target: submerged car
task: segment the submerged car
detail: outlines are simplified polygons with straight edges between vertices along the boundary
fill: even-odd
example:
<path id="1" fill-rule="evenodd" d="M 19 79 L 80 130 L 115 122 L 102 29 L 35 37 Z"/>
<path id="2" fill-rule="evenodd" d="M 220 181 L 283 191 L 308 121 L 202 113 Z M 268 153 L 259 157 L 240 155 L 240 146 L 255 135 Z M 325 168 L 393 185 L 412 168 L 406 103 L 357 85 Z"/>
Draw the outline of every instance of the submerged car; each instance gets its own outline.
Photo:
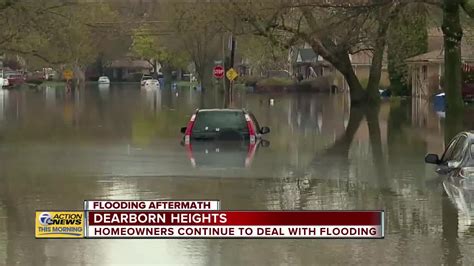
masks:
<path id="1" fill-rule="evenodd" d="M 148 75 L 144 74 L 141 79 L 140 82 L 141 86 L 145 86 L 146 81 L 148 80 L 152 80 L 154 78 L 150 75 Z"/>
<path id="2" fill-rule="evenodd" d="M 255 144 L 257 140 L 261 139 L 262 135 L 269 133 L 270 129 L 267 127 L 261 127 L 253 114 L 243 109 L 202 109 L 196 111 L 191 117 L 186 127 L 181 128 L 181 131 L 184 135 L 183 139 L 185 144 L 198 141 L 248 141 Z"/>
<path id="3" fill-rule="evenodd" d="M 434 164 L 438 166 L 436 170 L 437 174 L 452 176 L 456 176 L 464 178 L 474 177 L 473 171 L 472 170 L 474 166 L 474 132 L 462 132 L 455 136 L 448 145 L 441 158 L 436 154 L 428 154 L 425 158 L 425 163 Z"/>
<path id="4" fill-rule="evenodd" d="M 106 76 L 101 76 L 100 78 L 99 76 L 98 83 L 101 84 L 110 84 L 110 79 Z"/>
<path id="5" fill-rule="evenodd" d="M 149 80 L 145 80 L 142 86 L 143 88 L 148 89 L 153 89 L 160 88 L 160 84 L 158 80 L 154 79 L 147 79 Z"/>
<path id="6" fill-rule="evenodd" d="M 181 131 L 184 135 L 182 144 L 185 145 L 189 159 L 193 167 L 218 169 L 249 168 L 251 165 L 255 154 L 259 146 L 269 147 L 269 141 L 262 139 L 262 135 L 269 133 L 270 129 L 267 127 L 260 127 L 258 122 L 253 114 L 243 109 L 202 109 L 197 111 L 192 116 L 186 127 L 181 128 Z"/>

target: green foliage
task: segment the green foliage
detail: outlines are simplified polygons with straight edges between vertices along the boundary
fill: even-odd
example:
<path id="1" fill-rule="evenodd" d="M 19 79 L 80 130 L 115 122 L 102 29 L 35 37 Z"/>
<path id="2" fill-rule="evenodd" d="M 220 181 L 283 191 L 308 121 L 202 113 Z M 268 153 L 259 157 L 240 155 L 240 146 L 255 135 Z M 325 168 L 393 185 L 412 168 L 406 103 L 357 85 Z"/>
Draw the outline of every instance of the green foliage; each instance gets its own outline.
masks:
<path id="1" fill-rule="evenodd" d="M 425 10 L 421 7 L 417 7 L 400 13 L 399 15 L 391 25 L 388 38 L 388 69 L 392 92 L 396 95 L 405 96 L 410 94 L 409 70 L 405 60 L 410 57 L 427 52 L 428 46 L 427 24 Z M 416 12 L 416 17 L 412 14 Z"/>
<path id="2" fill-rule="evenodd" d="M 267 71 L 276 69 L 287 68 L 288 62 L 288 50 L 280 46 L 277 46 L 270 41 L 266 38 L 259 36 L 250 35 L 239 38 L 239 51 L 243 57 L 252 68 L 255 75 L 261 75 Z"/>
<path id="3" fill-rule="evenodd" d="M 26 59 L 30 69 L 43 67 L 45 65 L 55 66 L 66 65 L 81 67 L 94 61 L 99 52 L 97 48 L 102 36 L 108 36 L 103 32 L 97 32 L 100 28 L 93 24 L 99 20 L 113 21 L 115 14 L 106 3 L 86 3 L 77 1 L 43 0 L 16 0 L 11 3 L 8 8 L 2 8 L 6 1 L 0 2 L 0 21 L 2 28 L 0 35 L 0 52 L 14 55 L 18 54 Z"/>
<path id="4" fill-rule="evenodd" d="M 474 0 L 463 0 L 461 4 L 465 12 L 472 18 L 474 18 Z"/>
<path id="5" fill-rule="evenodd" d="M 183 52 L 179 52 L 169 48 L 164 45 L 157 36 L 151 35 L 147 29 L 142 27 L 136 30 L 135 30 L 131 40 L 133 40 L 131 49 L 135 56 L 151 61 L 156 60 L 162 64 L 162 66 L 173 68 L 185 68 L 188 62 L 188 56 Z"/>

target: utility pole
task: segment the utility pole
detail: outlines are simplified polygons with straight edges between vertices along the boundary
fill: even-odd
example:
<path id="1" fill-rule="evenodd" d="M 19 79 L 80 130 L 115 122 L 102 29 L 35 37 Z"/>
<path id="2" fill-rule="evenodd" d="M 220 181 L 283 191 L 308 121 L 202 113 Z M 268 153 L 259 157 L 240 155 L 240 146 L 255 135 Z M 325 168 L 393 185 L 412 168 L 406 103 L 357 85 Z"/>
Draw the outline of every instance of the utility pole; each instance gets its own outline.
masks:
<path id="1" fill-rule="evenodd" d="M 222 79 L 223 87 L 224 97 L 225 95 L 227 90 L 225 73 L 226 71 L 226 57 L 225 40 L 225 33 L 222 33 L 221 37 L 222 45 L 222 64 L 224 67 L 224 76 Z M 224 98 L 224 105 L 226 101 Z"/>
<path id="2" fill-rule="evenodd" d="M 230 68 L 234 68 L 235 60 L 235 39 L 233 33 L 231 33 L 231 46 L 230 63 Z M 234 81 L 230 81 L 229 91 L 228 95 L 229 97 L 229 101 L 228 99 L 229 104 L 232 103 L 233 99 L 233 85 Z"/>

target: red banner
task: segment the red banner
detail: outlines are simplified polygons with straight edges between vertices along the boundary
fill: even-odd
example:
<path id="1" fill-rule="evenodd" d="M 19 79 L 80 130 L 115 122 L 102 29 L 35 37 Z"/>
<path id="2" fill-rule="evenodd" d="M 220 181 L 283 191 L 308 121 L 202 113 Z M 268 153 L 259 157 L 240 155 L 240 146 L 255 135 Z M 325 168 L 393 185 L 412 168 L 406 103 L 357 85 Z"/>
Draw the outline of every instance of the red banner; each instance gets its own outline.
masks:
<path id="1" fill-rule="evenodd" d="M 88 226 L 166 226 L 204 226 L 208 225 L 215 226 L 294 226 L 379 226 L 383 224 L 382 218 L 384 213 L 380 211 L 182 211 L 178 212 L 172 211 L 160 211 L 162 212 L 151 211 L 135 212 L 137 211 L 117 212 L 90 211 L 88 214 Z"/>

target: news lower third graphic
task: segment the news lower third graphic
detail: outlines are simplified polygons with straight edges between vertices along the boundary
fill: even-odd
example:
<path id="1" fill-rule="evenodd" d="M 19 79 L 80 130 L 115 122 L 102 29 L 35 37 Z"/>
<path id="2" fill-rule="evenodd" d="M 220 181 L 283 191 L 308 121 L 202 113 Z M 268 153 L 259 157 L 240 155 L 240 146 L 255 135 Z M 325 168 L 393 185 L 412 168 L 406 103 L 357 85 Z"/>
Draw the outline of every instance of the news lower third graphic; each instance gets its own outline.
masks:
<path id="1" fill-rule="evenodd" d="M 220 201 L 194 201 L 190 200 L 180 201 L 115 201 L 84 201 L 84 211 L 37 211 L 35 224 L 36 238 L 109 238 L 113 239 L 134 238 L 180 239 L 195 238 L 219 238 L 223 239 L 242 238 L 302 238 L 377 239 L 384 238 L 384 211 L 246 211 L 220 210 Z"/>

